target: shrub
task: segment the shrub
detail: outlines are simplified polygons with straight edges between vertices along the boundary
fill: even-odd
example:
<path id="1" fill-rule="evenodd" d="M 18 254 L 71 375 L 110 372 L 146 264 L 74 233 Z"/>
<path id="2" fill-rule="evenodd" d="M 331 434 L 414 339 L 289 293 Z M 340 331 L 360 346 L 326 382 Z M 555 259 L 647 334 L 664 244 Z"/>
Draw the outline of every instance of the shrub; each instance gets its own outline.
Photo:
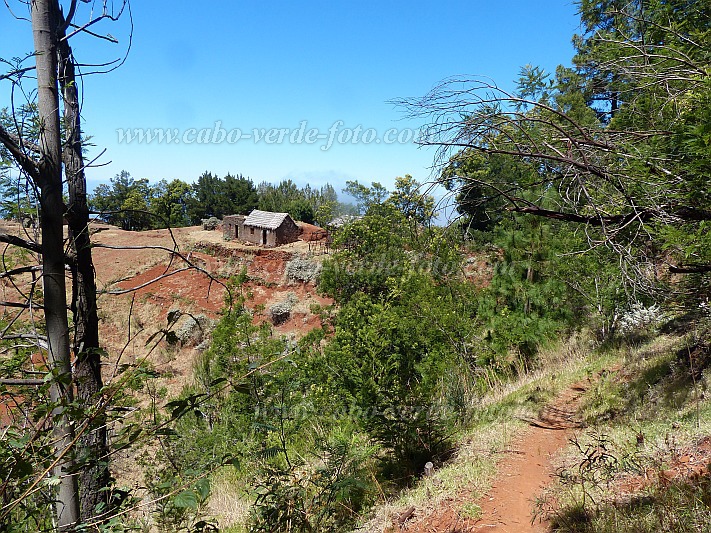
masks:
<path id="1" fill-rule="evenodd" d="M 310 462 L 286 467 L 275 466 L 268 461 L 264 461 L 256 486 L 257 497 L 252 512 L 252 523 L 249 531 L 274 533 L 291 531 L 336 532 L 347 530 L 357 517 L 360 510 L 370 503 L 374 494 L 369 467 L 375 450 L 362 435 L 352 432 L 350 428 L 341 428 L 333 431 L 328 438 L 318 440 Z"/>
<path id="2" fill-rule="evenodd" d="M 286 276 L 289 281 L 302 282 L 317 282 L 321 271 L 321 264 L 317 261 L 310 260 L 302 258 L 296 258 L 286 264 Z"/>

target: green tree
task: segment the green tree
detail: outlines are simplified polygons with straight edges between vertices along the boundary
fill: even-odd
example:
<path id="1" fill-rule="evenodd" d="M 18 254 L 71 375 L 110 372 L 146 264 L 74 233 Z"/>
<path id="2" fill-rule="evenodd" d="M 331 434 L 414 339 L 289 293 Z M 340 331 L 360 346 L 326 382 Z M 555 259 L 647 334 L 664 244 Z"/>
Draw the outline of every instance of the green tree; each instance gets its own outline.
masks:
<path id="1" fill-rule="evenodd" d="M 378 182 L 372 182 L 370 187 L 362 184 L 356 180 L 346 182 L 346 187 L 342 190 L 356 200 L 356 206 L 359 214 L 363 214 L 371 207 L 381 204 L 387 199 L 388 193 L 387 189 Z"/>
<path id="2" fill-rule="evenodd" d="M 305 199 L 298 199 L 290 202 L 285 206 L 285 212 L 289 213 L 294 220 L 302 221 L 311 224 L 315 223 L 315 214 L 313 206 Z"/>
<path id="3" fill-rule="evenodd" d="M 202 218 L 208 218 L 212 216 L 218 217 L 221 213 L 219 205 L 221 201 L 220 196 L 222 185 L 221 180 L 210 172 L 206 171 L 198 177 L 198 181 L 193 184 L 193 194 L 188 207 L 188 213 L 192 224 L 198 224 Z"/>
<path id="4" fill-rule="evenodd" d="M 429 225 L 434 215 L 434 200 L 433 196 L 422 190 L 423 186 L 410 175 L 406 173 L 405 177 L 397 177 L 395 181 L 395 188 L 388 198 L 387 202 L 395 206 L 398 210 L 402 212 L 406 219 L 420 225 Z"/>
<path id="5" fill-rule="evenodd" d="M 497 248 L 492 280 L 479 297 L 478 317 L 485 323 L 488 350 L 481 350 L 479 362 L 505 374 L 530 369 L 539 347 L 553 339 L 556 334 L 574 324 L 576 316 L 576 295 L 565 283 L 560 265 L 567 260 L 559 255 L 565 244 L 555 224 L 547 220 L 519 215 L 509 215 L 494 229 L 492 242 Z M 512 351 L 515 358 L 511 360 Z"/>
<path id="6" fill-rule="evenodd" d="M 90 203 L 93 210 L 98 212 L 100 217 L 108 223 L 115 225 L 125 230 L 137 231 L 150 228 L 152 223 L 151 218 L 148 212 L 152 198 L 152 191 L 147 178 L 133 179 L 128 171 L 123 170 L 110 180 L 110 184 L 101 184 L 96 187 L 90 199 Z"/>
<path id="7" fill-rule="evenodd" d="M 452 158 L 442 174 L 440 181 L 448 191 L 455 192 L 456 209 L 460 217 L 459 224 L 464 233 L 480 241 L 486 241 L 489 234 L 502 219 L 504 203 L 492 189 L 482 184 L 490 180 L 493 176 L 521 172 L 521 166 L 515 164 L 511 158 L 495 154 L 484 154 L 468 150 L 464 150 Z"/>
<path id="8" fill-rule="evenodd" d="M 241 175 L 235 176 L 229 174 L 222 179 L 206 170 L 192 186 L 192 194 L 189 198 L 187 209 L 188 216 L 193 224 L 199 224 L 201 219 L 213 216 L 221 218 L 227 215 L 238 214 L 246 214 L 258 206 L 257 192 L 253 183 L 249 178 L 245 178 Z"/>
<path id="9" fill-rule="evenodd" d="M 21 177 L 14 177 L 8 172 L 0 172 L 0 193 L 2 200 L 0 200 L 0 215 L 3 219 L 20 221 L 36 219 L 38 209 L 37 192 L 27 180 Z"/>
<path id="10" fill-rule="evenodd" d="M 442 232 L 434 231 L 426 237 L 410 231 L 402 212 L 389 203 L 372 206 L 364 217 L 347 225 L 335 240 L 343 245 L 324 266 L 320 288 L 335 298 L 341 307 L 333 323 L 333 339 L 313 361 L 309 373 L 322 391 L 324 403 L 355 414 L 355 420 L 387 453 L 384 458 L 385 474 L 399 477 L 419 471 L 426 461 L 438 459 L 447 446 L 447 433 L 458 416 L 463 417 L 467 409 L 463 391 L 471 369 L 478 363 L 473 340 L 480 325 L 476 317 L 477 297 L 472 286 L 461 278 L 462 255 Z"/>
<path id="11" fill-rule="evenodd" d="M 433 409 L 449 359 L 438 344 L 438 335 L 427 329 L 401 300 L 377 299 L 361 293 L 348 302 L 339 313 L 335 326 L 334 338 L 325 350 L 324 362 L 332 371 L 327 382 L 332 387 L 331 398 L 339 398 L 338 403 L 356 408 L 363 429 L 383 446 L 390 454 L 389 458 L 400 471 L 409 474 L 419 471 L 427 461 L 438 458 L 446 446 L 445 429 L 447 421 L 444 414 Z M 429 283 L 426 279 L 409 279 L 407 284 Z"/>
<path id="12" fill-rule="evenodd" d="M 258 203 L 258 196 L 256 188 L 251 180 L 240 175 L 236 176 L 228 174 L 224 177 L 223 195 L 223 202 L 220 206 L 222 212 L 222 216 L 232 214 L 247 214 L 257 207 Z"/>
<path id="13" fill-rule="evenodd" d="M 266 182 L 260 183 L 258 187 L 259 201 L 259 209 L 267 211 L 278 212 L 287 212 L 289 205 L 293 202 L 304 199 L 303 193 L 293 181 L 289 179 L 281 181 L 277 186 Z"/>
<path id="14" fill-rule="evenodd" d="M 173 181 L 162 180 L 152 187 L 151 196 L 152 199 L 150 208 L 152 213 L 156 215 L 154 225 L 159 226 L 180 227 L 189 225 L 188 208 L 191 191 L 190 185 L 178 179 L 171 180 Z"/>
<path id="15" fill-rule="evenodd" d="M 145 197 L 138 188 L 131 188 L 119 209 L 122 229 L 129 231 L 138 231 L 147 229 L 151 227 L 151 217 L 149 211 L 149 206 Z"/>
<path id="16" fill-rule="evenodd" d="M 261 183 L 258 188 L 259 200 L 259 209 L 276 212 L 287 212 L 296 220 L 312 224 L 317 221 L 317 213 L 320 213 L 319 223 L 324 224 L 332 219 L 324 219 L 322 214 L 327 213 L 333 214 L 342 210 L 333 186 L 327 184 L 318 189 L 313 188 L 308 184 L 301 189 L 291 180 L 284 180 L 276 185 L 265 182 Z"/>
<path id="17" fill-rule="evenodd" d="M 320 289 L 340 302 L 345 302 L 359 292 L 372 295 L 385 294 L 388 289 L 387 281 L 391 277 L 397 277 L 402 273 L 408 262 L 406 252 L 406 241 L 408 226 L 403 214 L 392 205 L 374 205 L 363 218 L 346 225 L 338 234 L 334 241 L 334 247 L 341 250 L 330 259 L 325 261 L 321 276 Z"/>
<path id="18" fill-rule="evenodd" d="M 583 225 L 588 237 L 587 248 L 604 245 L 617 253 L 627 283 L 650 293 L 660 287 L 659 264 L 669 264 L 669 273 L 711 273 L 708 224 L 711 220 L 711 203 L 708 192 L 708 148 L 709 62 L 709 5 L 706 1 L 634 2 L 609 0 L 604 2 L 584 1 L 580 3 L 584 34 L 574 39 L 577 50 L 574 69 L 559 68 L 552 84 L 540 71 L 530 67 L 523 72 L 518 93 L 510 93 L 485 80 L 456 80 L 442 84 L 423 99 L 402 102 L 414 116 L 434 118 L 425 131 L 422 144 L 439 146 L 448 158 L 463 152 L 477 152 L 487 156 L 508 155 L 531 166 L 536 171 L 518 179 L 498 174 L 469 175 L 466 179 L 503 203 L 510 211 Z M 550 200 L 550 190 L 559 194 L 555 201 L 543 206 L 541 192 Z"/>
<path id="19" fill-rule="evenodd" d="M 36 219 L 38 215 L 38 191 L 32 181 L 28 180 L 23 176 L 12 173 L 13 163 L 13 157 L 4 144 L 0 144 L 0 199 L 0 214 L 2 218 L 15 220 Z M 35 102 L 21 105 L 14 109 L 14 116 L 10 114 L 7 108 L 0 110 L 0 125 L 9 132 L 15 129 L 15 124 L 22 124 L 22 141 L 36 147 L 39 136 L 38 111 Z"/>

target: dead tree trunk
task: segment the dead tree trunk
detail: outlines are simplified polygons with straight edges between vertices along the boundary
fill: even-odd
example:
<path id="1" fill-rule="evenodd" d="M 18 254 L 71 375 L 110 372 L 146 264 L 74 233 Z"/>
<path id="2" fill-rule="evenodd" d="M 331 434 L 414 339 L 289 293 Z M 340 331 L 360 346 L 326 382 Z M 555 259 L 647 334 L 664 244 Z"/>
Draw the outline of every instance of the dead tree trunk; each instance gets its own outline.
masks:
<path id="1" fill-rule="evenodd" d="M 101 353 L 99 342 L 95 276 L 89 231 L 89 217 L 82 145 L 79 100 L 72 51 L 67 41 L 60 34 L 59 57 L 59 80 L 64 100 L 65 143 L 63 156 L 69 195 L 67 216 L 69 225 L 69 237 L 74 257 L 72 265 L 72 310 L 74 321 L 75 386 L 78 402 L 84 406 L 90 406 L 102 401 Z M 99 505 L 104 504 L 103 512 L 107 512 L 109 479 L 106 419 L 103 409 L 99 409 L 89 429 L 80 438 L 79 442 L 81 471 L 79 480 L 81 520 L 86 521 L 94 516 Z"/>
<path id="2" fill-rule="evenodd" d="M 56 508 L 59 529 L 67 531 L 73 528 L 79 521 L 79 507 L 77 479 L 72 472 L 74 465 L 70 446 L 74 439 L 73 428 L 61 405 L 70 401 L 72 396 L 71 386 L 61 376 L 71 376 L 70 351 L 65 279 L 65 257 L 63 245 L 63 225 L 64 205 L 62 195 L 62 170 L 58 86 L 57 82 L 58 4 L 52 0 L 32 0 L 31 10 L 38 88 L 38 112 L 40 124 L 39 151 L 36 180 L 40 189 L 41 247 L 43 270 L 44 310 L 48 341 L 48 355 L 50 367 L 55 374 L 50 391 L 51 401 L 57 405 L 53 413 L 53 431 L 56 443 L 56 454 L 57 464 L 52 475 L 59 478 L 59 485 Z"/>

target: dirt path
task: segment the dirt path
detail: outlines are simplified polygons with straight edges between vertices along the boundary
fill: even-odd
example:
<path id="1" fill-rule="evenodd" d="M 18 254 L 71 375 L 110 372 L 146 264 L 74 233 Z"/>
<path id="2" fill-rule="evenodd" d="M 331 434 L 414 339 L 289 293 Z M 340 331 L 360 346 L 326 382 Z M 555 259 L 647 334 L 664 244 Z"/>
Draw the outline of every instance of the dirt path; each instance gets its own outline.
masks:
<path id="1" fill-rule="evenodd" d="M 410 533 L 454 533 L 485 532 L 510 533 L 543 532 L 548 530 L 546 522 L 534 521 L 534 504 L 544 488 L 551 483 L 553 473 L 550 459 L 565 446 L 573 428 L 581 427 L 574 417 L 586 386 L 577 383 L 565 391 L 550 405 L 543 409 L 537 419 L 529 421 L 530 427 L 510 444 L 505 458 L 499 463 L 497 475 L 488 493 L 477 502 L 481 508 L 480 519 L 462 518 L 459 512 L 462 506 L 473 501 L 471 494 L 464 493 L 447 502 L 430 515 L 407 526 L 404 530 Z"/>

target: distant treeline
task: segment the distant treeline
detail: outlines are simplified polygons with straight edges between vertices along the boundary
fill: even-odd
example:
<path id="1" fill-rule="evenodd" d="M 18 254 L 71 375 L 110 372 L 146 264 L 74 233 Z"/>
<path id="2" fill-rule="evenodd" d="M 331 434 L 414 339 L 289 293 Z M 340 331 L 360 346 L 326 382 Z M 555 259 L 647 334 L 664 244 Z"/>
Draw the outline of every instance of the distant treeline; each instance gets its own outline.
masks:
<path id="1" fill-rule="evenodd" d="M 354 213 L 357 207 L 339 202 L 336 190 L 329 183 L 318 189 L 307 185 L 300 188 L 290 180 L 285 180 L 276 185 L 265 182 L 255 185 L 251 179 L 242 176 L 228 174 L 221 178 L 210 172 L 204 172 L 195 183 L 187 183 L 178 179 L 164 180 L 151 185 L 147 178 L 135 179 L 126 171 L 122 171 L 107 184 L 98 185 L 90 199 L 91 209 L 98 213 L 102 220 L 126 230 L 138 230 L 185 226 L 199 224 L 201 219 L 236 214 L 246 214 L 256 208 L 269 211 L 287 212 L 296 220 L 323 225 L 337 215 Z"/>

